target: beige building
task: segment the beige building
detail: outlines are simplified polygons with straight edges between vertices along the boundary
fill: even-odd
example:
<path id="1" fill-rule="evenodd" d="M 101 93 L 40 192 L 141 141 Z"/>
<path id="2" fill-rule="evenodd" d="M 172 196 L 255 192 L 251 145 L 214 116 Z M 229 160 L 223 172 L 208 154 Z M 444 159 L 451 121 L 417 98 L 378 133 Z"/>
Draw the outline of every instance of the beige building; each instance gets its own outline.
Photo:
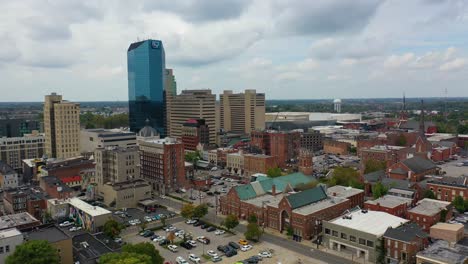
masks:
<path id="1" fill-rule="evenodd" d="M 137 207 L 139 201 L 147 199 L 151 199 L 151 193 L 152 189 L 150 184 L 143 180 L 139 179 L 137 180 L 128 181 L 111 184 L 106 184 L 100 189 L 100 193 L 102 194 L 104 199 L 104 203 L 108 205 L 112 204 L 116 208 L 128 208 Z"/>
<path id="2" fill-rule="evenodd" d="M 168 97 L 167 107 L 168 125 L 168 136 L 175 138 L 182 138 L 182 128 L 184 123 L 190 119 L 204 119 L 209 131 L 209 143 L 214 144 L 216 140 L 216 95 L 212 94 L 210 89 L 204 90 L 185 90 L 179 95 Z"/>
<path id="3" fill-rule="evenodd" d="M 230 172 L 237 175 L 242 175 L 244 171 L 244 157 L 241 151 L 237 153 L 230 153 L 226 155 L 226 168 L 230 169 Z"/>
<path id="4" fill-rule="evenodd" d="M 72 238 L 66 234 L 62 230 L 55 226 L 47 226 L 35 229 L 25 234 L 28 240 L 45 240 L 49 242 L 53 247 L 57 249 L 59 256 L 59 263 L 64 264 L 74 263 L 73 260 L 73 255 Z"/>
<path id="5" fill-rule="evenodd" d="M 17 246 L 21 245 L 23 243 L 23 239 L 24 239 L 23 235 L 19 230 L 15 228 L 10 228 L 12 229 L 8 229 L 0 230 L 0 263 L 6 263 L 6 259 L 9 255 L 13 254 Z"/>
<path id="6" fill-rule="evenodd" d="M 22 166 L 22 159 L 29 159 L 40 158 L 44 155 L 45 139 L 43 134 L 39 134 L 37 131 L 31 134 L 27 134 L 23 137 L 0 138 L 0 159 L 10 165 L 14 169 L 21 172 Z"/>
<path id="7" fill-rule="evenodd" d="M 68 158 L 81 155 L 79 150 L 80 146 L 80 106 L 78 103 L 74 103 L 62 100 L 62 96 L 55 93 L 45 96 L 44 113 L 44 129 L 46 140 L 46 146 L 45 150 L 48 157 L 59 158 Z"/>
<path id="8" fill-rule="evenodd" d="M 220 119 L 219 123 L 221 129 L 238 133 L 249 133 L 253 130 L 263 130 L 265 127 L 265 93 L 256 93 L 256 90 L 247 90 L 243 93 L 234 93 L 230 90 L 225 90 L 223 94 L 220 95 Z"/>
<path id="9" fill-rule="evenodd" d="M 91 154 L 98 148 L 102 148 L 111 146 L 126 147 L 136 146 L 136 134 L 132 132 L 126 131 L 119 129 L 85 129 L 80 131 L 80 150 L 81 154 L 85 156 Z"/>

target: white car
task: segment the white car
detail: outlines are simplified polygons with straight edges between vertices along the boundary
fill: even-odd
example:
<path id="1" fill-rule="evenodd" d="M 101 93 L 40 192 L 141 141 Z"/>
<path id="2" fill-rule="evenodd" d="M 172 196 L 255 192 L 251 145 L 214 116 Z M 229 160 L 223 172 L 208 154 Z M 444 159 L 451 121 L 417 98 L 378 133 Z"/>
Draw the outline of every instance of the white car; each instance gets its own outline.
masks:
<path id="1" fill-rule="evenodd" d="M 165 195 L 161 195 L 160 198 L 165 199 L 166 199 L 166 196 Z"/>
<path id="2" fill-rule="evenodd" d="M 186 224 L 193 224 L 197 222 L 198 221 L 194 219 L 190 219 L 186 221 Z"/>
<path id="3" fill-rule="evenodd" d="M 180 230 L 176 232 L 175 235 L 177 236 L 182 235 L 182 237 L 185 233 L 185 231 L 184 230 Z"/>
<path id="4" fill-rule="evenodd" d="M 170 245 L 169 244 L 168 249 L 173 252 L 177 252 L 178 251 L 178 247 L 175 245 Z"/>
<path id="5" fill-rule="evenodd" d="M 118 243 L 122 243 L 123 242 L 122 239 L 123 238 L 117 237 L 114 239 L 114 242 Z"/>
<path id="6" fill-rule="evenodd" d="M 220 235 L 225 234 L 225 231 L 223 230 L 219 230 L 219 229 L 215 231 L 215 235 Z"/>
<path id="7" fill-rule="evenodd" d="M 191 245 L 192 247 L 196 247 L 197 245 L 196 241 L 192 240 L 188 240 L 187 243 Z"/>
<path id="8" fill-rule="evenodd" d="M 227 189 L 221 189 L 220 192 L 223 193 L 227 193 Z"/>
<path id="9" fill-rule="evenodd" d="M 161 236 L 159 236 L 153 239 L 154 242 L 159 242 L 165 239 L 165 237 Z"/>
<path id="10" fill-rule="evenodd" d="M 218 255 L 215 251 L 211 250 L 209 250 L 207 251 L 207 255 L 208 255 L 212 257 L 217 257 Z"/>
<path id="11" fill-rule="evenodd" d="M 147 216 L 145 216 L 144 219 L 146 222 L 152 222 L 153 221 L 151 217 Z"/>
<path id="12" fill-rule="evenodd" d="M 198 257 L 194 254 L 189 254 L 189 260 L 195 263 L 200 263 L 200 258 Z"/>
<path id="13" fill-rule="evenodd" d="M 169 227 L 165 229 L 166 232 L 170 232 L 175 231 L 176 228 L 173 226 Z"/>
<path id="14" fill-rule="evenodd" d="M 60 227 L 67 227 L 72 225 L 73 223 L 74 222 L 66 221 L 59 224 Z"/>
<path id="15" fill-rule="evenodd" d="M 80 226 L 76 227 L 72 227 L 68 230 L 71 232 L 73 232 L 81 230 L 83 228 Z"/>
<path id="16" fill-rule="evenodd" d="M 241 247 L 241 251 L 245 251 L 244 252 L 252 249 L 252 246 L 250 245 L 245 245 Z"/>
<path id="17" fill-rule="evenodd" d="M 179 264 L 188 264 L 188 263 L 183 257 L 179 256 L 176 258 L 176 263 Z"/>
<path id="18" fill-rule="evenodd" d="M 124 212 L 120 211 L 116 211 L 115 210 L 114 215 L 120 215 Z"/>
<path id="19" fill-rule="evenodd" d="M 272 256 L 273 255 L 269 252 L 267 251 L 263 251 L 259 253 L 258 256 L 262 258 L 271 258 Z"/>

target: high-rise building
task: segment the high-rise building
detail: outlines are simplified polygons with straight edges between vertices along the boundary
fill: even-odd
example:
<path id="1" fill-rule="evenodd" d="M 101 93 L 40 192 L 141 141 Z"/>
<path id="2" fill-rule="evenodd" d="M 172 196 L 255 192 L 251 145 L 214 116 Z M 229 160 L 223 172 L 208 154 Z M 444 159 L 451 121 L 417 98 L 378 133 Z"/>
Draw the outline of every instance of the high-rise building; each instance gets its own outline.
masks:
<path id="1" fill-rule="evenodd" d="M 8 164 L 15 170 L 21 173 L 22 171 L 22 160 L 27 159 L 41 158 L 44 155 L 45 139 L 43 134 L 34 133 L 34 134 L 25 135 L 24 137 L 0 138 L 0 160 L 4 161 Z"/>
<path id="2" fill-rule="evenodd" d="M 225 90 L 223 94 L 220 95 L 220 128 L 226 131 L 230 131 L 238 133 L 249 133 L 254 130 L 263 130 L 265 127 L 265 93 L 256 93 L 256 90 L 247 90 L 243 93 L 234 94 L 231 90 Z"/>
<path id="3" fill-rule="evenodd" d="M 25 134 L 29 134 L 36 130 L 37 131 L 41 131 L 42 127 L 40 122 L 36 120 L 29 120 L 13 118 L 13 119 L 0 119 L 0 137 L 21 137 L 25 135 Z"/>
<path id="4" fill-rule="evenodd" d="M 140 172 L 143 179 L 149 182 L 153 189 L 155 191 L 160 194 L 168 193 L 176 190 L 185 187 L 186 183 L 185 164 L 185 155 L 184 148 L 182 143 L 172 138 L 167 137 L 163 139 L 139 141 L 141 166 Z"/>
<path id="5" fill-rule="evenodd" d="M 173 73 L 173 69 L 165 69 L 165 85 L 166 95 L 168 95 L 175 96 L 177 93 L 177 83 L 175 77 Z"/>
<path id="6" fill-rule="evenodd" d="M 166 74 L 165 61 L 165 54 L 163 45 L 161 41 L 149 39 L 144 41 L 135 42 L 130 45 L 127 52 L 128 74 L 129 115 L 129 122 L 130 130 L 135 133 L 145 126 L 147 118 L 150 122 L 150 125 L 157 130 L 163 138 L 166 134 L 164 125 L 165 123 L 165 78 Z"/>
<path id="7" fill-rule="evenodd" d="M 204 119 L 209 131 L 209 143 L 213 145 L 216 141 L 216 110 L 215 106 L 216 102 L 216 95 L 212 94 L 210 89 L 204 90 L 183 90 L 181 94 L 172 97 L 170 105 L 168 109 L 170 122 L 169 133 L 170 137 L 178 138 L 182 137 L 182 129 L 187 120 L 192 119 Z"/>
<path id="8" fill-rule="evenodd" d="M 48 157 L 57 158 L 67 158 L 79 156 L 80 152 L 79 150 L 80 144 L 80 106 L 78 103 L 74 103 L 62 100 L 62 96 L 55 93 L 45 96 L 44 113 L 44 129 L 46 140 L 46 153 Z"/>
<path id="9" fill-rule="evenodd" d="M 199 143 L 205 145 L 209 144 L 209 128 L 205 123 L 205 119 L 190 119 L 185 122 L 182 129 L 182 141 L 185 150 L 195 151 Z"/>

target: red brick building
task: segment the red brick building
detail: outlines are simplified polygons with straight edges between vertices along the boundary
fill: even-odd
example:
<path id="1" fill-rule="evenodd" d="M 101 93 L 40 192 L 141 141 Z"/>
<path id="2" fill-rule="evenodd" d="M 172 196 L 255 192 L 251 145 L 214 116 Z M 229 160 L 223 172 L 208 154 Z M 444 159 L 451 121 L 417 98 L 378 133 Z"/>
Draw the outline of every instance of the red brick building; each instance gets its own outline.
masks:
<path id="1" fill-rule="evenodd" d="M 461 196 L 464 200 L 468 199 L 468 176 L 453 177 L 447 176 L 443 176 L 439 177 L 432 177 L 427 183 L 427 189 L 430 189 L 435 195 L 438 200 L 447 201 L 452 202 L 456 196 Z"/>
<path id="2" fill-rule="evenodd" d="M 244 174 L 248 176 L 250 176 L 256 173 L 262 173 L 266 174 L 268 169 L 277 167 L 276 160 L 274 157 L 268 155 L 260 154 L 244 154 Z"/>
<path id="3" fill-rule="evenodd" d="M 62 199 L 74 197 L 75 194 L 73 190 L 61 181 L 58 177 L 52 176 L 44 176 L 39 179 L 40 186 L 50 197 L 58 199 Z"/>
<path id="4" fill-rule="evenodd" d="M 407 213 L 408 207 L 410 207 L 413 201 L 412 199 L 390 195 L 386 195 L 377 199 L 366 201 L 363 208 L 375 211 L 380 211 L 384 212 L 400 217 L 405 218 Z"/>
<path id="5" fill-rule="evenodd" d="M 342 142 L 333 140 L 325 140 L 324 143 L 324 147 L 323 149 L 324 153 L 328 154 L 343 155 L 347 155 L 351 146 L 351 144 L 346 142 Z"/>
<path id="6" fill-rule="evenodd" d="M 204 119 L 191 119 L 186 121 L 182 127 L 182 135 L 181 139 L 185 150 L 196 151 L 198 144 L 207 145 L 209 144 L 209 129 L 207 124 L 206 124 Z"/>
<path id="7" fill-rule="evenodd" d="M 446 218 L 441 222 L 444 222 L 452 217 L 452 206 L 450 202 L 441 201 L 432 199 L 426 198 L 418 202 L 416 206 L 408 211 L 407 215 L 407 219 L 419 225 L 424 231 L 429 232 L 431 226 L 442 220 L 441 219 L 441 213 L 444 209 L 446 212 Z"/>
<path id="8" fill-rule="evenodd" d="M 47 165 L 41 168 L 41 173 L 43 176 L 50 175 L 56 176 L 60 179 L 69 177 L 73 177 L 78 175 L 85 176 L 84 174 L 88 173 L 95 169 L 95 165 L 93 161 L 88 159 L 85 159 L 81 157 L 76 157 L 78 158 L 73 158 L 65 160 L 49 161 L 48 160 Z"/>
<path id="9" fill-rule="evenodd" d="M 297 131 L 285 132 L 276 131 L 270 130 L 265 131 L 253 131 L 251 134 L 251 145 L 258 148 L 262 150 L 264 154 L 272 156 L 276 159 L 277 165 L 280 167 L 285 167 L 289 160 L 296 158 L 298 155 L 299 149 L 301 145 L 301 133 Z"/>
<path id="10" fill-rule="evenodd" d="M 339 197 L 349 199 L 351 208 L 358 206 L 362 208 L 364 206 L 364 202 L 365 194 L 363 190 L 355 188 L 337 185 L 330 187 L 327 188 L 327 192 L 328 196 L 333 197 Z"/>
<path id="11" fill-rule="evenodd" d="M 423 158 L 419 156 L 417 156 L 404 160 L 392 165 L 388 169 L 388 176 L 393 179 L 402 179 L 400 180 L 408 179 L 413 182 L 417 182 L 423 180 L 425 175 L 431 175 L 436 174 L 437 170 L 437 166 L 431 160 Z"/>
<path id="12" fill-rule="evenodd" d="M 407 159 L 411 148 L 395 146 L 381 145 L 377 145 L 369 148 L 360 148 L 359 153 L 361 159 L 361 163 L 365 165 L 369 160 L 381 161 L 386 163 L 387 167 L 399 162 L 399 161 Z"/>
<path id="13" fill-rule="evenodd" d="M 3 199 L 4 209 L 7 214 L 13 214 L 23 212 L 27 212 L 33 216 L 38 219 L 43 219 L 45 212 L 47 208 L 47 200 L 51 198 L 39 187 L 35 186 L 21 189 L 20 188 L 12 189 L 5 191 Z"/>
<path id="14" fill-rule="evenodd" d="M 413 223 L 408 223 L 395 228 L 388 228 L 383 237 L 383 243 L 385 248 L 386 256 L 386 263 L 391 263 L 392 261 L 396 263 L 401 263 L 416 264 L 416 254 L 420 251 L 425 249 L 429 244 L 428 234 L 421 229 L 417 224 Z"/>

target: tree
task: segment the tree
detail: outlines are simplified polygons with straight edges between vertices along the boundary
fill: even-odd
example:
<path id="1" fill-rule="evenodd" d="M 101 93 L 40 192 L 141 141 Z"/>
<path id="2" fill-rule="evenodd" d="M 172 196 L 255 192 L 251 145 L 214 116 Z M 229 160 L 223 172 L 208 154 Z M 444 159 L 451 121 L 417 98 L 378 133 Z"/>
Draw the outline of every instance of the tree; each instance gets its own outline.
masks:
<path id="1" fill-rule="evenodd" d="M 194 209 L 194 205 L 189 203 L 185 203 L 181 209 L 181 216 L 187 219 L 189 219 L 193 217 Z"/>
<path id="2" fill-rule="evenodd" d="M 171 242 L 172 245 L 173 243 L 173 242 L 175 239 L 176 238 L 174 232 L 169 232 L 166 238 Z"/>
<path id="3" fill-rule="evenodd" d="M 15 251 L 12 255 L 8 256 L 5 263 L 8 264 L 19 264 L 17 263 L 26 264 L 59 264 L 60 262 L 58 253 L 56 248 L 53 247 L 48 241 L 42 240 L 31 240 L 16 247 Z"/>
<path id="4" fill-rule="evenodd" d="M 287 234 L 286 232 L 287 236 L 291 237 L 292 235 L 293 237 L 294 232 L 293 228 L 290 226 L 288 226 L 287 230 Z"/>
<path id="5" fill-rule="evenodd" d="M 102 255 L 99 259 L 99 263 L 102 264 L 152 264 L 151 257 L 147 255 L 143 254 L 124 252 L 120 253 L 109 253 Z"/>
<path id="6" fill-rule="evenodd" d="M 142 221 L 140 225 L 139 226 L 141 231 L 144 231 L 147 227 L 147 222 L 146 221 Z"/>
<path id="7" fill-rule="evenodd" d="M 248 220 L 248 223 L 257 223 L 257 216 L 255 214 L 251 214 L 251 216 L 250 214 L 247 220 Z"/>
<path id="8" fill-rule="evenodd" d="M 423 195 L 424 197 L 425 198 L 436 199 L 436 197 L 433 191 L 429 189 L 427 190 L 425 190 Z"/>
<path id="9" fill-rule="evenodd" d="M 385 170 L 386 168 L 386 162 L 384 161 L 380 161 L 372 159 L 370 159 L 365 162 L 365 167 L 364 174 L 365 174 L 381 170 Z"/>
<path id="10" fill-rule="evenodd" d="M 282 173 L 280 168 L 278 167 L 274 167 L 276 168 L 269 168 L 267 171 L 267 176 L 273 178 L 277 177 L 282 176 Z"/>
<path id="11" fill-rule="evenodd" d="M 201 204 L 197 206 L 196 206 L 193 211 L 193 217 L 197 218 L 201 218 L 205 216 L 208 212 L 208 206 L 205 204 Z"/>
<path id="12" fill-rule="evenodd" d="M 113 219 L 108 219 L 110 220 L 107 220 L 103 227 L 103 233 L 107 236 L 113 239 L 114 238 L 119 235 L 122 229 L 124 229 L 124 226 Z"/>
<path id="13" fill-rule="evenodd" d="M 448 210 L 444 209 L 441 211 L 439 222 L 444 222 L 446 221 L 447 211 Z"/>
<path id="14" fill-rule="evenodd" d="M 400 134 L 397 139 L 396 141 L 396 145 L 399 146 L 406 146 L 407 142 L 406 137 L 405 138 L 404 134 Z"/>
<path id="15" fill-rule="evenodd" d="M 359 180 L 360 178 L 359 172 L 352 168 L 344 167 L 336 167 L 333 171 L 332 178 L 328 180 L 328 185 L 331 186 L 337 185 L 348 186 L 355 188 L 363 189 L 364 188 L 364 184 Z"/>
<path id="16" fill-rule="evenodd" d="M 223 222 L 223 224 L 229 231 L 239 225 L 239 221 L 236 215 L 230 214 L 229 214 Z"/>
<path id="17" fill-rule="evenodd" d="M 377 199 L 387 194 L 388 188 L 381 183 L 382 182 L 378 182 L 373 186 L 372 187 L 372 192 L 374 199 Z"/>
<path id="18" fill-rule="evenodd" d="M 295 190 L 299 192 L 302 191 L 303 191 L 314 188 L 317 186 L 318 182 L 316 181 L 312 181 L 308 183 L 301 183 L 296 186 Z"/>
<path id="19" fill-rule="evenodd" d="M 246 232 L 244 234 L 246 239 L 248 240 L 255 241 L 259 241 L 260 238 L 262 234 L 262 231 L 257 223 L 249 223 L 247 226 Z"/>
<path id="20" fill-rule="evenodd" d="M 465 202 L 462 196 L 457 195 L 454 199 L 452 203 L 456 210 L 460 212 L 460 213 L 464 213 L 466 209 L 465 206 Z"/>
<path id="21" fill-rule="evenodd" d="M 156 264 L 162 264 L 164 261 L 163 257 L 159 254 L 159 252 L 154 246 L 154 245 L 148 242 L 143 242 L 145 243 L 131 244 L 127 244 L 122 247 L 122 252 L 135 253 L 140 255 L 143 254 L 149 256 L 151 259 L 151 263 Z"/>

